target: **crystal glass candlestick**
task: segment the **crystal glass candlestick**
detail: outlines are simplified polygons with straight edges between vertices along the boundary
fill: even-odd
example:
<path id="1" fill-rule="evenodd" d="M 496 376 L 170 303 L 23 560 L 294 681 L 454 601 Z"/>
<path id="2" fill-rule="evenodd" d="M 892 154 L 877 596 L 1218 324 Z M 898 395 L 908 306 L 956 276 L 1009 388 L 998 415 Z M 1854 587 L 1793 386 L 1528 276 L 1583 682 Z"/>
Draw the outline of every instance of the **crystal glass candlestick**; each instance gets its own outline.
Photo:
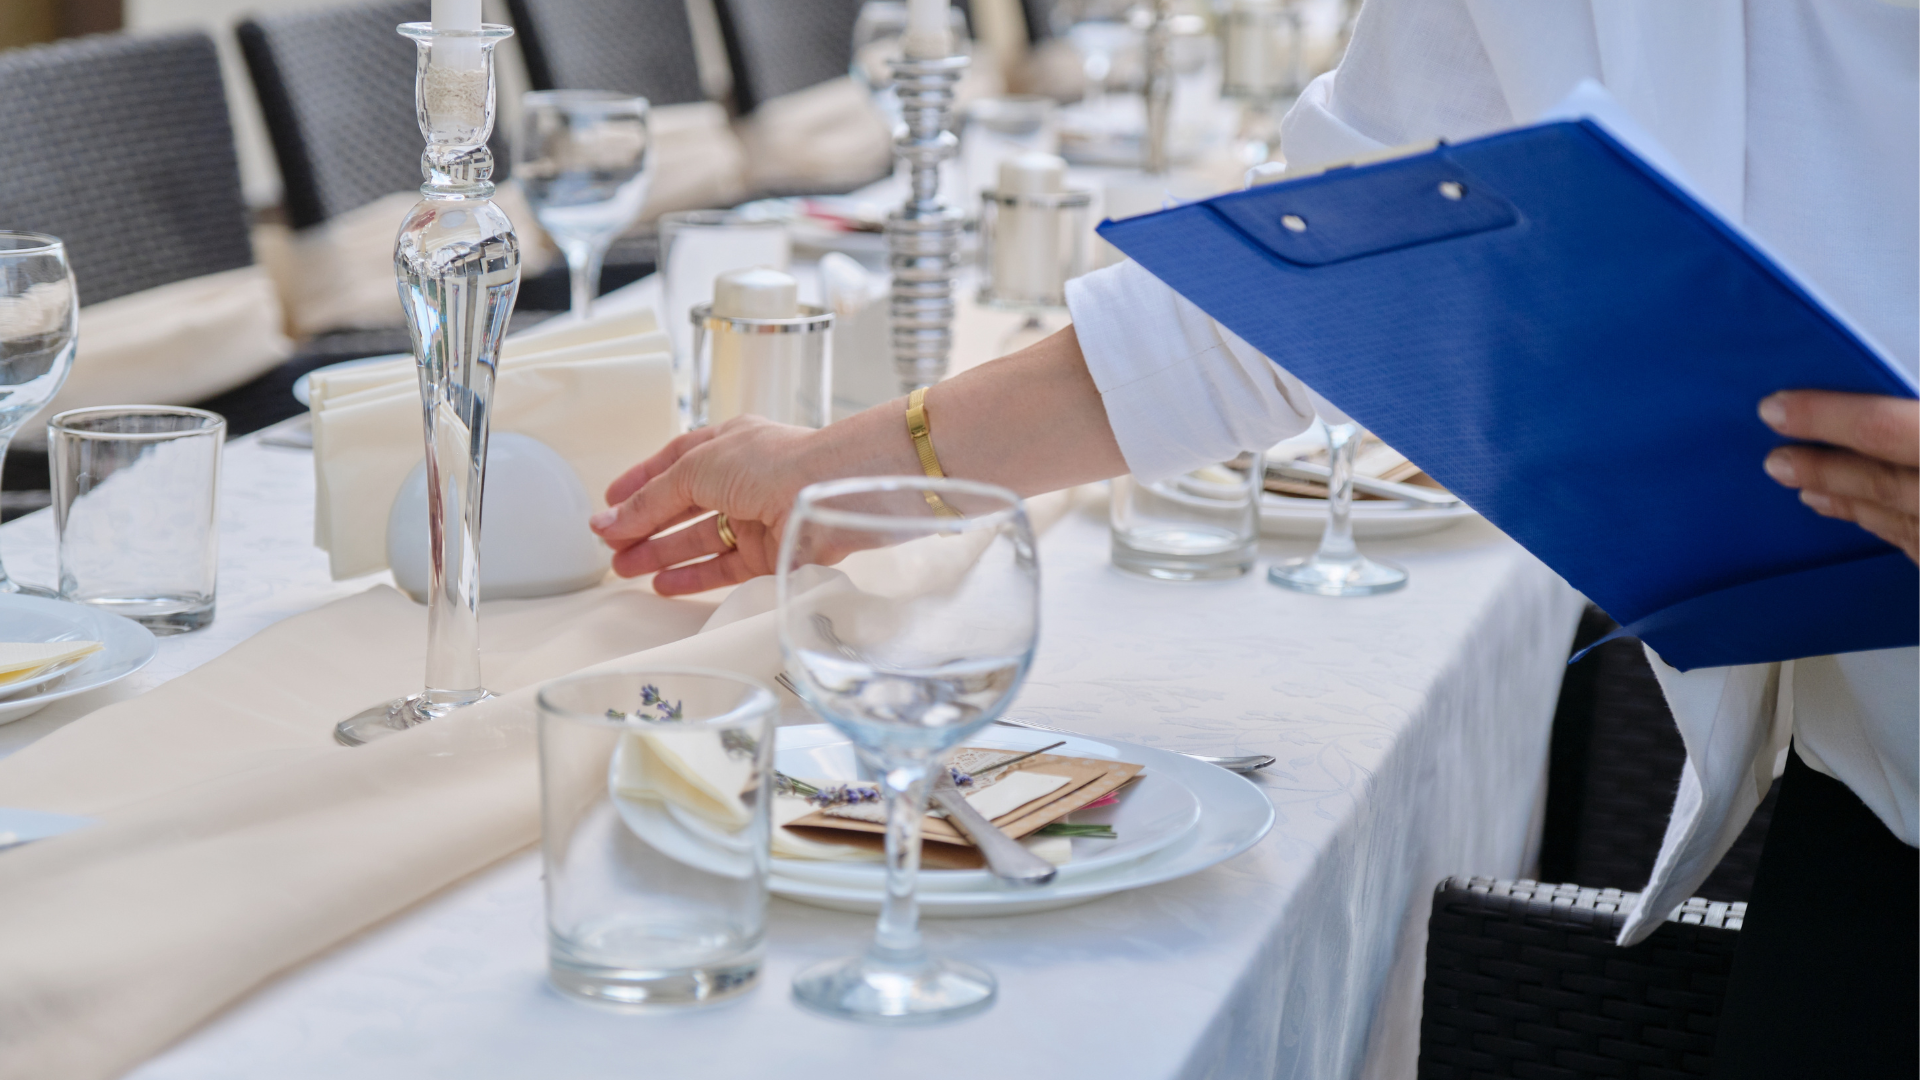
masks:
<path id="1" fill-rule="evenodd" d="M 422 156 L 423 196 L 402 225 L 395 247 L 395 271 L 417 362 L 422 399 L 430 542 L 426 690 L 375 706 L 337 725 L 336 739 L 356 746 L 487 698 L 480 672 L 477 612 L 482 501 L 492 398 L 500 344 L 517 295 L 521 264 L 519 242 L 509 218 L 491 201 L 493 160 L 486 144 L 494 123 L 493 48 L 514 31 L 492 24 L 477 30 L 437 30 L 427 23 L 409 23 L 398 30 L 417 44 L 416 107 L 426 147 Z"/>
<path id="2" fill-rule="evenodd" d="M 947 372 L 955 310 L 954 292 L 965 213 L 943 202 L 939 188 L 941 163 L 957 153 L 958 140 L 951 130 L 955 88 L 970 59 L 963 54 L 933 59 L 901 59 L 894 62 L 893 71 L 904 122 L 895 140 L 895 153 L 910 169 L 911 191 L 905 204 L 890 215 L 886 227 L 892 283 L 891 307 L 892 341 L 897 373 L 904 393 L 936 382 Z"/>

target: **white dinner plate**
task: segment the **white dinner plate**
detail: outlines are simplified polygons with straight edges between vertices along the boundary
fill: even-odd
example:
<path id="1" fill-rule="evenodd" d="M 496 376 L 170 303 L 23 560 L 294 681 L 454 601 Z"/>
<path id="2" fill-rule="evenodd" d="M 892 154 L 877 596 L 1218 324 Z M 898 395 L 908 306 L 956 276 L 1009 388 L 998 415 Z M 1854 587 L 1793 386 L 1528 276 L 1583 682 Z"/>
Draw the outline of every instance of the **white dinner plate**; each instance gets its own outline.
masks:
<path id="1" fill-rule="evenodd" d="M 320 367 L 298 377 L 292 387 L 292 395 L 300 405 L 311 408 L 310 391 L 310 378 L 314 373 L 338 371 L 397 360 L 413 360 L 413 355 L 408 353 L 373 356 L 351 359 Z"/>
<path id="2" fill-rule="evenodd" d="M 1247 850 L 1270 830 L 1275 817 L 1270 800 L 1256 785 L 1231 772 L 1167 750 L 1022 729 L 992 727 L 975 737 L 974 744 L 1033 750 L 1064 738 L 1066 744 L 1056 752 L 1134 762 L 1144 765 L 1149 776 L 1159 776 L 1188 791 L 1199 806 L 1198 820 L 1187 832 L 1145 856 L 1082 874 L 1063 874 L 1048 885 L 1033 889 L 1012 888 L 989 877 L 977 887 L 951 890 L 922 889 L 918 895 L 921 913 L 930 917 L 969 917 L 1019 914 L 1059 908 L 1174 879 L 1203 870 Z M 879 884 L 841 885 L 784 873 L 787 861 L 779 859 L 769 887 L 775 895 L 829 909 L 866 913 L 877 912 L 881 897 Z M 824 749 L 830 757 L 845 738 L 823 724 L 781 729 L 780 757 Z"/>
<path id="3" fill-rule="evenodd" d="M 0 640 L 24 642 L 100 640 L 104 647 L 51 678 L 0 701 L 0 725 L 28 716 L 54 701 L 103 686 L 136 672 L 152 660 L 158 648 L 154 637 L 143 625 L 129 619 L 79 603 L 14 594 L 0 594 Z"/>
<path id="4" fill-rule="evenodd" d="M 1116 804 L 1072 813 L 1073 822 L 1113 825 L 1116 839 L 1074 838 L 1072 861 L 1059 868 L 1058 879 L 1074 878 L 1142 859 L 1180 840 L 1196 826 L 1201 812 L 1197 798 L 1175 778 L 1150 769 L 1122 791 Z M 828 725 L 780 728 L 775 767 L 790 776 L 837 781 L 859 779 L 852 744 Z M 774 858 L 775 874 L 837 886 L 878 890 L 884 883 L 884 867 L 879 863 Z M 1054 735 L 1036 739 L 1033 732 L 993 725 L 968 740 L 966 746 L 1026 751 L 1064 740 L 1069 744 L 1053 752 L 1077 756 L 1124 761 L 1106 744 Z M 997 882 L 988 870 L 922 869 L 919 888 L 927 892 L 991 889 Z"/>

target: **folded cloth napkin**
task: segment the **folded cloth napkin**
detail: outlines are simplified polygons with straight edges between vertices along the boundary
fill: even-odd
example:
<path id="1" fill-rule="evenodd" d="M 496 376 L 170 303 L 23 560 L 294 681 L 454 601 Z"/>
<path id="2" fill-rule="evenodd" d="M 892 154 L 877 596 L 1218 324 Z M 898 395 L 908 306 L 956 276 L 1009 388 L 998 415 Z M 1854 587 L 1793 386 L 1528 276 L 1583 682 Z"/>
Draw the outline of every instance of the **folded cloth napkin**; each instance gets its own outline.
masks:
<path id="1" fill-rule="evenodd" d="M 184 280 L 81 307 L 76 357 L 66 383 L 47 406 L 22 427 L 16 445 L 44 447 L 46 420 L 66 409 L 121 403 L 184 405 L 218 394 L 274 368 L 291 354 L 291 344 L 282 332 L 280 307 L 271 279 L 260 265 L 253 265 Z"/>
<path id="2" fill-rule="evenodd" d="M 590 499 L 599 507 L 606 487 L 622 472 L 653 453 L 678 432 L 667 335 L 655 331 L 653 314 L 642 310 L 508 341 L 503 349 L 495 390 L 492 431 L 529 435 L 560 453 L 577 471 Z M 316 482 L 315 544 L 329 552 L 332 575 L 341 580 L 385 568 L 388 513 L 407 475 L 424 458 L 419 389 L 413 360 L 406 359 L 330 372 L 315 372 L 310 384 Z"/>
<path id="3" fill-rule="evenodd" d="M 266 979 L 535 841 L 540 830 L 533 684 L 628 652 L 610 666 L 657 665 L 718 667 L 767 678 L 781 667 L 778 626 L 768 590 L 751 590 L 762 608 L 687 637 L 713 609 L 710 602 L 659 599 L 643 586 L 621 584 L 554 598 L 486 604 L 481 622 L 488 685 L 504 695 L 401 734 L 351 751 L 332 744 L 332 724 L 371 701 L 417 688 L 424 654 L 424 611 L 383 587 L 279 623 L 191 673 L 75 722 L 0 762 L 0 789 L 8 806 L 92 815 L 97 825 L 8 852 L 0 861 L 0 1080 L 99 1080 L 118 1075 Z M 859 588 L 912 589 L 928 563 L 910 546 L 858 553 L 847 564 Z M 1062 493 L 1029 502 L 1036 531 L 1061 518 L 1071 500 Z M 600 762 L 581 781 L 606 784 L 606 762 Z"/>

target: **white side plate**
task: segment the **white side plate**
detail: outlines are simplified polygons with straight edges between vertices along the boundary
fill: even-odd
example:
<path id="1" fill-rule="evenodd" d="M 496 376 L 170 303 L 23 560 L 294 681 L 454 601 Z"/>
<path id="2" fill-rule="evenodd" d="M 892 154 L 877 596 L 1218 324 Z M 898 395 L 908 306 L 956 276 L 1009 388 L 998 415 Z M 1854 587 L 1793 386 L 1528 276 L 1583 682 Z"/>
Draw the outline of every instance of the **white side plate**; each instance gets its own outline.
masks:
<path id="1" fill-rule="evenodd" d="M 145 627 L 130 619 L 78 603 L 12 594 L 0 594 L 0 640 L 30 642 L 77 640 L 99 640 L 104 648 L 37 686 L 0 701 L 0 725 L 28 716 L 54 701 L 103 686 L 136 672 L 152 660 L 158 648 L 154 637 Z"/>

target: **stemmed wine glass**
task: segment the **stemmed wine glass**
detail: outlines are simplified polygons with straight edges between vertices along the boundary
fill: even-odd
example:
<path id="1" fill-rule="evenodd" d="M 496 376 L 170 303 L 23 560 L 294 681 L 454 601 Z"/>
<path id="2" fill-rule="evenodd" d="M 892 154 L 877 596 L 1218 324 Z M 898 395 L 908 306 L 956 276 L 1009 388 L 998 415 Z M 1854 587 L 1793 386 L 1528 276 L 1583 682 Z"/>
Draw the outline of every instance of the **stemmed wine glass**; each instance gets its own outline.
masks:
<path id="1" fill-rule="evenodd" d="M 0 231 L 0 462 L 14 433 L 57 394 L 72 367 L 77 340 L 78 300 L 63 242 L 49 235 Z M 56 598 L 55 590 L 15 582 L 0 565 L 0 591 Z"/>
<path id="2" fill-rule="evenodd" d="M 787 525 L 778 568 L 782 647 L 788 674 L 811 708 L 850 738 L 863 765 L 879 780 L 886 804 L 886 889 L 875 938 L 864 954 L 807 968 L 793 982 L 797 1002 L 831 1016 L 882 1022 L 907 1022 L 960 1016 L 987 1008 L 997 991 L 993 976 L 972 965 L 928 954 L 918 933 L 915 888 L 931 776 L 946 752 L 1000 715 L 1024 680 L 1035 647 L 1038 613 L 1038 565 L 1033 536 L 1022 502 L 1013 493 L 991 485 L 948 479 L 887 477 L 840 480 L 803 489 Z M 852 551 L 909 544 L 914 548 L 897 552 L 894 574 L 868 573 L 812 585 L 794 573 L 807 565 L 829 563 Z"/>
<path id="3" fill-rule="evenodd" d="M 597 91 L 556 90 L 527 93 L 523 98 L 521 136 L 515 143 L 514 171 L 539 222 L 565 256 L 571 279 L 571 315 L 584 320 L 597 293 L 602 263 L 611 244 L 639 218 L 651 179 L 653 159 L 647 99 Z"/>
<path id="4" fill-rule="evenodd" d="M 1328 519 L 1318 551 L 1311 557 L 1269 566 L 1269 582 L 1299 591 L 1332 596 L 1372 595 L 1398 589 L 1408 581 L 1405 569 L 1370 559 L 1359 551 L 1352 537 L 1351 514 L 1355 461 L 1363 432 L 1359 425 L 1342 416 L 1324 417 L 1317 421 L 1325 430 L 1329 444 Z"/>

